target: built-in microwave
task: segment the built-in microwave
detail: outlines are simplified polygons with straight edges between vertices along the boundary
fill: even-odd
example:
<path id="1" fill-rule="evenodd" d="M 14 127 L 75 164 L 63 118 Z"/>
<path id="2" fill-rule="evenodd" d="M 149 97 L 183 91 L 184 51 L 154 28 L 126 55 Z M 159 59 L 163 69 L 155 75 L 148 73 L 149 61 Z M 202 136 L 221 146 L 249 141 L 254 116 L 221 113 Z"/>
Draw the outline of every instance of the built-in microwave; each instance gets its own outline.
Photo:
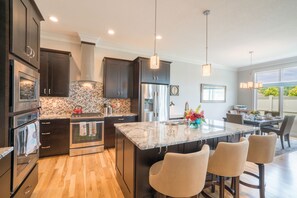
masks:
<path id="1" fill-rule="evenodd" d="M 17 112 L 35 109 L 39 107 L 39 81 L 40 75 L 37 70 L 35 70 L 24 64 L 16 60 L 11 60 L 10 62 L 12 75 L 11 76 L 12 81 L 11 86 L 11 98 L 10 111 L 13 112 Z"/>

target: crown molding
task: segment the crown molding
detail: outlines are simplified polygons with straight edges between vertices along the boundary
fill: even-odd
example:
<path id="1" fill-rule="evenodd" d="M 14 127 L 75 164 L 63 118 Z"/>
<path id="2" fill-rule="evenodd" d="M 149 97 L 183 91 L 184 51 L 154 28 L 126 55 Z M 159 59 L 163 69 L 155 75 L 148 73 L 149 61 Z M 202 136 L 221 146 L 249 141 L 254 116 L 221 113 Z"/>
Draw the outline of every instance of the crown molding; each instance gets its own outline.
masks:
<path id="1" fill-rule="evenodd" d="M 118 51 L 126 53 L 135 54 L 135 58 L 139 56 L 141 56 L 150 57 L 152 54 L 151 50 L 137 49 L 132 47 L 128 47 L 124 45 L 116 44 L 118 43 L 109 42 L 102 40 L 98 37 L 83 33 L 73 34 L 65 34 L 48 32 L 42 31 L 41 34 L 41 39 L 53 40 L 54 41 L 66 42 L 76 44 L 81 44 L 81 41 L 83 41 L 96 44 L 96 47 L 106 49 Z M 158 53 L 162 60 L 165 60 L 173 62 L 175 61 L 178 62 L 187 63 L 196 65 L 200 65 L 204 64 L 204 61 L 196 59 L 188 58 L 175 55 L 166 53 L 158 52 L 160 53 Z M 237 68 L 225 66 L 220 64 L 212 63 L 212 67 L 214 68 L 231 71 L 237 71 Z"/>
<path id="2" fill-rule="evenodd" d="M 294 57 L 290 57 L 276 60 L 264 62 L 262 63 L 255 64 L 251 66 L 246 66 L 238 68 L 237 71 L 241 71 L 256 70 L 263 70 L 263 69 L 268 67 L 272 68 L 280 68 L 285 67 L 296 66 L 297 60 L 297 56 L 292 56 Z M 291 65 L 292 64 L 294 65 Z"/>

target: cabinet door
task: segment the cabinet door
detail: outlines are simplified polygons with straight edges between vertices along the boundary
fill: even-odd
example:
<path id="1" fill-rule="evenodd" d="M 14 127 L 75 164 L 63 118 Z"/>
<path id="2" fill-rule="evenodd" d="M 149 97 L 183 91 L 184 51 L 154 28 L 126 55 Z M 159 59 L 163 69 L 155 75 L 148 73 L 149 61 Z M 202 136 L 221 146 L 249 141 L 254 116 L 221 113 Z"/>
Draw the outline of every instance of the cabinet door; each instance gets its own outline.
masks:
<path id="1" fill-rule="evenodd" d="M 116 132 L 116 167 L 120 174 L 123 176 L 124 164 L 124 139 L 123 134 L 120 133 L 122 132 Z"/>
<path id="2" fill-rule="evenodd" d="M 123 64 L 120 65 L 120 98 L 127 98 L 131 97 L 132 93 L 131 91 L 133 86 L 130 82 L 134 79 L 130 79 L 132 78 L 132 70 L 131 63 L 129 62 L 123 61 Z"/>
<path id="3" fill-rule="evenodd" d="M 141 70 L 141 82 L 150 83 L 156 83 L 155 80 L 155 76 L 154 72 L 155 72 L 154 70 L 150 68 L 150 60 L 148 59 L 140 59 L 139 62 L 140 60 Z"/>
<path id="4" fill-rule="evenodd" d="M 12 9 L 11 32 L 11 52 L 15 54 L 15 55 L 28 62 L 29 62 L 30 58 L 29 57 L 30 50 L 28 44 L 27 46 L 28 33 L 28 29 L 27 22 L 29 17 L 30 11 L 29 7 L 30 7 L 28 0 L 11 0 Z"/>
<path id="5" fill-rule="evenodd" d="M 160 68 L 157 70 L 155 70 L 155 74 L 156 82 L 160 84 L 170 84 L 170 63 L 161 61 L 160 64 Z"/>
<path id="6" fill-rule="evenodd" d="M 56 53 L 50 52 L 48 52 L 48 64 L 49 68 L 48 81 L 48 96 L 68 97 L 69 95 L 69 86 L 70 68 L 70 64 L 69 55 L 65 54 Z"/>
<path id="7" fill-rule="evenodd" d="M 107 98 L 119 98 L 121 90 L 120 89 L 120 67 L 119 62 L 112 60 L 110 60 L 106 59 L 104 63 L 104 97 Z"/>
<path id="8" fill-rule="evenodd" d="M 40 51 L 40 20 L 36 13 L 32 8 L 31 10 L 31 14 L 29 15 L 28 22 L 28 46 L 30 46 L 32 50 L 32 56 L 30 59 L 30 63 L 35 67 L 38 69 L 39 69 Z"/>
<path id="9" fill-rule="evenodd" d="M 40 96 L 47 96 L 48 92 L 48 53 L 42 51 L 40 55 L 40 68 L 39 70 L 40 74 Z"/>

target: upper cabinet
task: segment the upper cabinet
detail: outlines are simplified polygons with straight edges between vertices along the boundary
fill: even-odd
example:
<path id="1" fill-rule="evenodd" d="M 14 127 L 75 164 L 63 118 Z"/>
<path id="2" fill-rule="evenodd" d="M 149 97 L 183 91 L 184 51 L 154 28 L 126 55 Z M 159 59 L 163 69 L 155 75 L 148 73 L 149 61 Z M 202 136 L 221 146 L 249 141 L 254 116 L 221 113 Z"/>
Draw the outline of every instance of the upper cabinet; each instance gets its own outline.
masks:
<path id="1" fill-rule="evenodd" d="M 32 0 L 11 0 L 12 11 L 11 12 L 11 37 L 10 50 L 12 53 L 38 69 L 39 68 L 40 52 L 40 21 L 44 20 L 34 1 Z"/>
<path id="2" fill-rule="evenodd" d="M 138 66 L 139 67 L 138 69 L 141 75 L 140 76 L 140 82 L 144 83 L 163 84 L 170 84 L 170 64 L 172 63 L 165 61 L 160 61 L 160 68 L 158 69 L 150 69 L 150 59 L 146 58 L 138 57 L 135 61 L 136 67 Z"/>
<path id="3" fill-rule="evenodd" d="M 40 96 L 49 96 L 64 97 L 68 97 L 69 95 L 70 70 L 70 61 L 71 53 L 69 52 L 60 51 L 48 49 L 41 49 L 40 66 Z"/>
<path id="4" fill-rule="evenodd" d="M 132 62 L 127 60 L 108 58 L 105 57 L 103 60 L 104 81 L 103 88 L 104 88 L 103 93 L 105 98 L 128 98 L 132 96 L 133 80 L 132 75 L 133 77 L 132 70 Z"/>

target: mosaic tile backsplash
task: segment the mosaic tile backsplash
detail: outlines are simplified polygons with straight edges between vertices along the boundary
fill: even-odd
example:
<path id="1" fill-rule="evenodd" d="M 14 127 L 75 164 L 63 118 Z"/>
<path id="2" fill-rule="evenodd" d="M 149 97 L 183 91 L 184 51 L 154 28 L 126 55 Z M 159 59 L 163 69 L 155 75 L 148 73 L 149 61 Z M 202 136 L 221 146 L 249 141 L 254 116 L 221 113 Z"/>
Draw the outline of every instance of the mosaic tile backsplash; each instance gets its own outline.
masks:
<path id="1" fill-rule="evenodd" d="M 130 99 L 109 99 L 103 98 L 103 83 L 97 82 L 93 88 L 89 87 L 81 86 L 80 82 L 71 82 L 70 87 L 69 97 L 40 97 L 40 100 L 42 109 L 41 111 L 42 115 L 58 115 L 71 114 L 75 106 L 79 105 L 83 107 L 83 113 L 96 113 L 98 112 L 103 113 L 103 105 L 106 103 L 112 105 L 114 113 L 129 113 L 131 104 Z"/>

